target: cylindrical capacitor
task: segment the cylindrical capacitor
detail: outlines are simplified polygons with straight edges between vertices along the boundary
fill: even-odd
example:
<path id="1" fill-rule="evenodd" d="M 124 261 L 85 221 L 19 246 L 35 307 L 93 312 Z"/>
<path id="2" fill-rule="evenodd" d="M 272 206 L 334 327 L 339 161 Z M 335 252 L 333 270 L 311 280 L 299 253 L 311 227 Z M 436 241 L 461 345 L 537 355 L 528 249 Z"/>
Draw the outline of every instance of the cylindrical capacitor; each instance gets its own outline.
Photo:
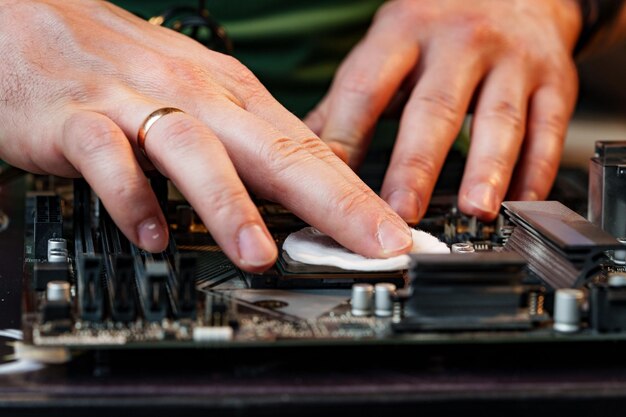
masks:
<path id="1" fill-rule="evenodd" d="M 62 251 L 67 251 L 67 240 L 63 238 L 49 238 L 47 244 L 47 251 L 48 253 L 55 250 Z"/>
<path id="2" fill-rule="evenodd" d="M 626 287 L 626 273 L 621 273 L 615 272 L 610 274 L 609 273 L 607 282 L 610 287 Z"/>
<path id="3" fill-rule="evenodd" d="M 47 260 L 52 263 L 59 262 L 66 262 L 68 255 L 67 244 L 67 240 L 63 238 L 49 238 L 47 244 Z"/>
<path id="4" fill-rule="evenodd" d="M 46 293 L 46 297 L 48 301 L 61 301 L 70 302 L 70 286 L 69 282 L 65 281 L 51 281 L 47 283 Z"/>
<path id="5" fill-rule="evenodd" d="M 554 309 L 554 330 L 561 332 L 575 332 L 579 330 L 580 326 L 580 311 L 584 298 L 584 294 L 582 290 L 574 289 L 558 289 L 555 294 Z"/>
<path id="6" fill-rule="evenodd" d="M 626 264 L 626 248 L 623 250 L 615 250 L 613 255 L 613 259 L 616 264 L 620 264 L 621 265 Z M 618 237 L 617 240 L 620 244 L 626 245 L 626 238 L 622 237 Z"/>
<path id="7" fill-rule="evenodd" d="M 396 289 L 396 285 L 389 283 L 377 283 L 375 286 L 375 315 L 381 317 L 390 317 L 393 312 L 393 302 L 392 298 L 394 293 Z"/>
<path id="8" fill-rule="evenodd" d="M 451 245 L 451 252 L 454 253 L 474 253 L 475 249 L 472 243 L 470 242 L 458 242 L 460 243 L 455 243 Z"/>
<path id="9" fill-rule="evenodd" d="M 64 250 L 53 250 L 48 252 L 47 260 L 50 263 L 66 262 L 67 260 L 68 254 L 67 250 L 63 251 Z"/>
<path id="10" fill-rule="evenodd" d="M 372 314 L 373 306 L 374 287 L 370 284 L 354 284 L 352 287 L 351 309 L 352 315 L 357 316 L 367 316 Z"/>

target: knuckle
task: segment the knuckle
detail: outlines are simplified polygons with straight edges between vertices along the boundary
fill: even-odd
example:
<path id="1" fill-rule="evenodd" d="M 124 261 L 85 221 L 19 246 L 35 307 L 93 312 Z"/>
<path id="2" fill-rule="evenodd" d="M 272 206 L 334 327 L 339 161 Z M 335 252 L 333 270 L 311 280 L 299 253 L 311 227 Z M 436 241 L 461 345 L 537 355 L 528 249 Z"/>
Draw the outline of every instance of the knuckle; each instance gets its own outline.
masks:
<path id="1" fill-rule="evenodd" d="M 488 118 L 497 118 L 504 121 L 515 133 L 521 133 L 524 129 L 524 117 L 520 108 L 509 100 L 504 99 L 497 101 L 493 107 L 487 111 L 486 116 Z"/>
<path id="2" fill-rule="evenodd" d="M 110 174 L 110 180 L 108 183 L 110 187 L 110 194 L 118 203 L 123 202 L 126 206 L 130 202 L 136 201 L 138 198 L 142 200 L 141 196 L 145 194 L 144 184 L 140 177 L 127 176 L 122 170 L 118 170 Z M 131 215 L 135 214 L 137 222 L 144 219 L 144 213 L 135 211 L 132 212 Z M 141 204 L 133 205 L 133 207 L 143 207 L 144 203 Z"/>
<path id="3" fill-rule="evenodd" d="M 534 48 L 530 45 L 523 39 L 519 39 L 511 43 L 514 44 L 514 48 L 510 48 L 514 61 L 519 64 L 520 68 L 525 68 L 536 69 L 542 66 L 542 61 L 539 56 L 537 52 L 537 48 Z"/>
<path id="4" fill-rule="evenodd" d="M 546 78 L 547 82 L 567 92 L 577 92 L 578 88 L 578 73 L 575 62 L 570 59 L 564 59 L 562 60 L 557 60 L 546 62 L 544 66 L 546 74 Z"/>
<path id="5" fill-rule="evenodd" d="M 165 64 L 164 64 L 168 81 L 174 80 L 186 86 L 192 85 L 195 86 L 199 86 L 205 83 L 208 78 L 207 71 L 202 67 L 194 62 L 184 61 L 177 59 L 170 58 L 165 60 Z"/>
<path id="6" fill-rule="evenodd" d="M 551 184 L 556 172 L 558 166 L 558 162 L 552 161 L 546 159 L 540 158 L 532 161 L 530 169 L 532 177 L 540 179 Z"/>
<path id="7" fill-rule="evenodd" d="M 341 188 L 335 201 L 331 201 L 333 210 L 338 210 L 341 214 L 351 217 L 362 211 L 365 206 L 371 201 L 371 195 L 357 188 L 349 187 L 347 186 L 342 189 Z"/>
<path id="8" fill-rule="evenodd" d="M 415 96 L 415 102 L 410 104 L 411 110 L 418 112 L 422 111 L 431 116 L 441 120 L 456 128 L 460 124 L 461 118 L 460 104 L 457 98 L 448 92 L 441 90 L 434 90 Z"/>
<path id="9" fill-rule="evenodd" d="M 280 175 L 293 167 L 303 163 L 308 159 L 313 158 L 313 155 L 308 152 L 303 146 L 289 138 L 279 137 L 264 145 L 262 152 L 265 156 L 270 172 L 274 175 Z"/>
<path id="10" fill-rule="evenodd" d="M 249 196 L 243 187 L 220 187 L 216 188 L 214 184 L 207 184 L 199 191 L 205 200 L 204 207 L 210 207 L 210 211 L 215 218 L 219 218 L 232 217 L 235 211 L 239 211 L 248 206 Z"/>
<path id="11" fill-rule="evenodd" d="M 368 71 L 356 68 L 352 68 L 351 71 L 344 71 L 340 80 L 338 88 L 340 94 L 355 96 L 356 98 L 369 99 L 375 92 L 373 87 L 374 83 L 373 77 Z"/>
<path id="12" fill-rule="evenodd" d="M 165 58 L 165 62 L 161 56 L 155 56 L 152 61 L 159 62 L 164 62 L 162 67 L 156 65 L 153 71 L 157 71 L 157 83 L 149 86 L 151 93 L 158 97 L 164 97 L 161 85 L 168 85 L 168 93 L 172 93 L 176 97 L 187 97 L 191 95 L 201 93 L 203 101 L 214 99 L 224 95 L 224 89 L 214 83 L 208 68 L 200 63 L 193 60 L 181 60 L 177 58 Z M 147 88 L 143 84 L 142 89 Z M 168 95 L 168 101 L 172 98 Z M 153 52 L 146 52 L 150 54 Z"/>
<path id="13" fill-rule="evenodd" d="M 531 123 L 531 128 L 537 132 L 549 132 L 554 138 L 558 139 L 561 143 L 565 141 L 565 133 L 567 128 L 568 120 L 564 115 L 556 113 L 552 113 L 545 115 L 536 116 Z"/>
<path id="14" fill-rule="evenodd" d="M 236 73 L 247 70 L 247 67 L 238 59 L 231 55 L 219 54 L 219 64 L 225 68 L 228 68 L 229 72 Z"/>
<path id="15" fill-rule="evenodd" d="M 513 165 L 511 161 L 507 159 L 505 155 L 495 154 L 495 153 L 487 156 L 483 156 L 477 159 L 475 166 L 480 168 L 481 172 L 488 173 L 500 173 L 500 175 L 493 176 L 491 180 L 493 186 L 499 186 L 497 183 L 509 178 L 508 172 L 509 174 L 513 169 Z"/>
<path id="16" fill-rule="evenodd" d="M 398 169 L 402 172 L 412 172 L 427 178 L 435 178 L 438 176 L 439 172 L 438 166 L 434 159 L 429 157 L 422 153 L 416 152 L 410 152 L 402 155 L 397 161 Z"/>
<path id="17" fill-rule="evenodd" d="M 334 154 L 329 146 L 318 138 L 311 137 L 305 139 L 300 142 L 300 145 L 307 151 L 314 156 L 318 158 L 323 160 L 334 157 Z"/>
<path id="18" fill-rule="evenodd" d="M 484 49 L 486 45 L 499 45 L 506 42 L 506 38 L 505 33 L 500 26 L 489 17 L 481 14 L 475 14 L 470 16 L 466 16 L 461 25 L 458 33 L 461 37 L 462 42 L 470 48 L 479 48 Z"/>
<path id="19" fill-rule="evenodd" d="M 234 82 L 235 87 L 239 97 L 245 102 L 256 102 L 260 100 L 266 100 L 270 97 L 268 92 L 251 70 L 234 58 L 228 57 L 228 67 L 230 76 Z"/>
<path id="20" fill-rule="evenodd" d="M 102 153 L 111 153 L 122 145 L 118 139 L 118 128 L 111 122 L 102 118 L 87 118 L 83 115 L 75 115 L 66 120 L 64 136 L 69 139 L 75 144 L 75 148 L 81 158 L 86 157 L 96 157 Z"/>

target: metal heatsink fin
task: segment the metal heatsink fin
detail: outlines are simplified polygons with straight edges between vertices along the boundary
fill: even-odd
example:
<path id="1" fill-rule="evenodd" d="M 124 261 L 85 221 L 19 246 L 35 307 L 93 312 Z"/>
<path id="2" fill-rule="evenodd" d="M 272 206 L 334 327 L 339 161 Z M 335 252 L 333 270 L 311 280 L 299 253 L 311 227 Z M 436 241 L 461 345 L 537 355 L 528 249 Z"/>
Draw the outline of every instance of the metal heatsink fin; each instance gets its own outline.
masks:
<path id="1" fill-rule="evenodd" d="M 548 284 L 554 288 L 580 287 L 599 270 L 599 262 L 608 250 L 623 249 L 622 245 L 613 237 L 578 214 L 557 201 L 541 201 L 537 202 L 504 202 L 505 213 L 516 227 L 506 244 L 505 250 L 517 252 L 527 260 L 531 271 Z"/>

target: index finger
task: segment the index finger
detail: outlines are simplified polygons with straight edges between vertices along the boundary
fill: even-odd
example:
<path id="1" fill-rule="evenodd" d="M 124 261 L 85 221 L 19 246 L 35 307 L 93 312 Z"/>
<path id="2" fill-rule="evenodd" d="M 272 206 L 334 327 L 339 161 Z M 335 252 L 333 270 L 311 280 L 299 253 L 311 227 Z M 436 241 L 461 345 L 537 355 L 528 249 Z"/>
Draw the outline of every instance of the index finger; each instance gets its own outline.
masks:
<path id="1" fill-rule="evenodd" d="M 279 202 L 308 223 L 316 227 L 353 251 L 371 257 L 388 257 L 407 252 L 412 244 L 410 229 L 377 195 L 332 165 L 341 163 L 316 136 L 300 141 L 281 132 L 265 120 L 229 102 L 219 104 L 222 115 L 230 120 L 237 120 L 237 123 L 220 123 L 211 116 L 211 109 L 205 108 L 207 112 L 200 116 L 217 134 L 225 145 L 241 177 L 248 186 L 264 198 Z M 342 164 L 347 172 L 348 167 Z"/>

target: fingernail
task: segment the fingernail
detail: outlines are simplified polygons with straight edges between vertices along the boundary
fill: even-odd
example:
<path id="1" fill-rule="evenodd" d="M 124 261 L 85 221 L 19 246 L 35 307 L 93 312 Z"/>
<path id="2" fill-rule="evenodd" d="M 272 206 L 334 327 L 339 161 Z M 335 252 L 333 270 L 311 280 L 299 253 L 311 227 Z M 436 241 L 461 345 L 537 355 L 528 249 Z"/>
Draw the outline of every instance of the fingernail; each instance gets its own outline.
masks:
<path id="1" fill-rule="evenodd" d="M 467 202 L 474 207 L 484 212 L 490 213 L 494 213 L 498 211 L 498 204 L 496 201 L 496 195 L 494 187 L 488 183 L 480 183 L 471 188 L 466 197 Z"/>
<path id="2" fill-rule="evenodd" d="M 161 224 L 158 218 L 154 217 L 141 223 L 138 228 L 138 234 L 141 248 L 149 252 L 159 252 L 163 250 L 167 242 L 167 233 L 165 229 Z"/>
<path id="3" fill-rule="evenodd" d="M 538 195 L 536 192 L 532 191 L 524 191 L 521 196 L 520 199 L 522 201 L 536 201 L 540 200 Z"/>
<path id="4" fill-rule="evenodd" d="M 413 191 L 396 190 L 391 193 L 387 199 L 388 203 L 396 213 L 404 219 L 408 223 L 418 223 L 421 209 L 421 201 Z"/>
<path id="5" fill-rule="evenodd" d="M 412 238 L 408 226 L 401 228 L 386 219 L 379 226 L 377 234 L 378 241 L 382 248 L 384 254 L 391 254 L 405 251 L 412 246 Z"/>
<path id="6" fill-rule="evenodd" d="M 277 250 L 273 241 L 269 239 L 263 230 L 259 225 L 253 224 L 244 227 L 240 232 L 238 239 L 239 254 L 242 263 L 255 267 L 266 266 L 272 263 L 275 259 L 277 255 Z"/>

